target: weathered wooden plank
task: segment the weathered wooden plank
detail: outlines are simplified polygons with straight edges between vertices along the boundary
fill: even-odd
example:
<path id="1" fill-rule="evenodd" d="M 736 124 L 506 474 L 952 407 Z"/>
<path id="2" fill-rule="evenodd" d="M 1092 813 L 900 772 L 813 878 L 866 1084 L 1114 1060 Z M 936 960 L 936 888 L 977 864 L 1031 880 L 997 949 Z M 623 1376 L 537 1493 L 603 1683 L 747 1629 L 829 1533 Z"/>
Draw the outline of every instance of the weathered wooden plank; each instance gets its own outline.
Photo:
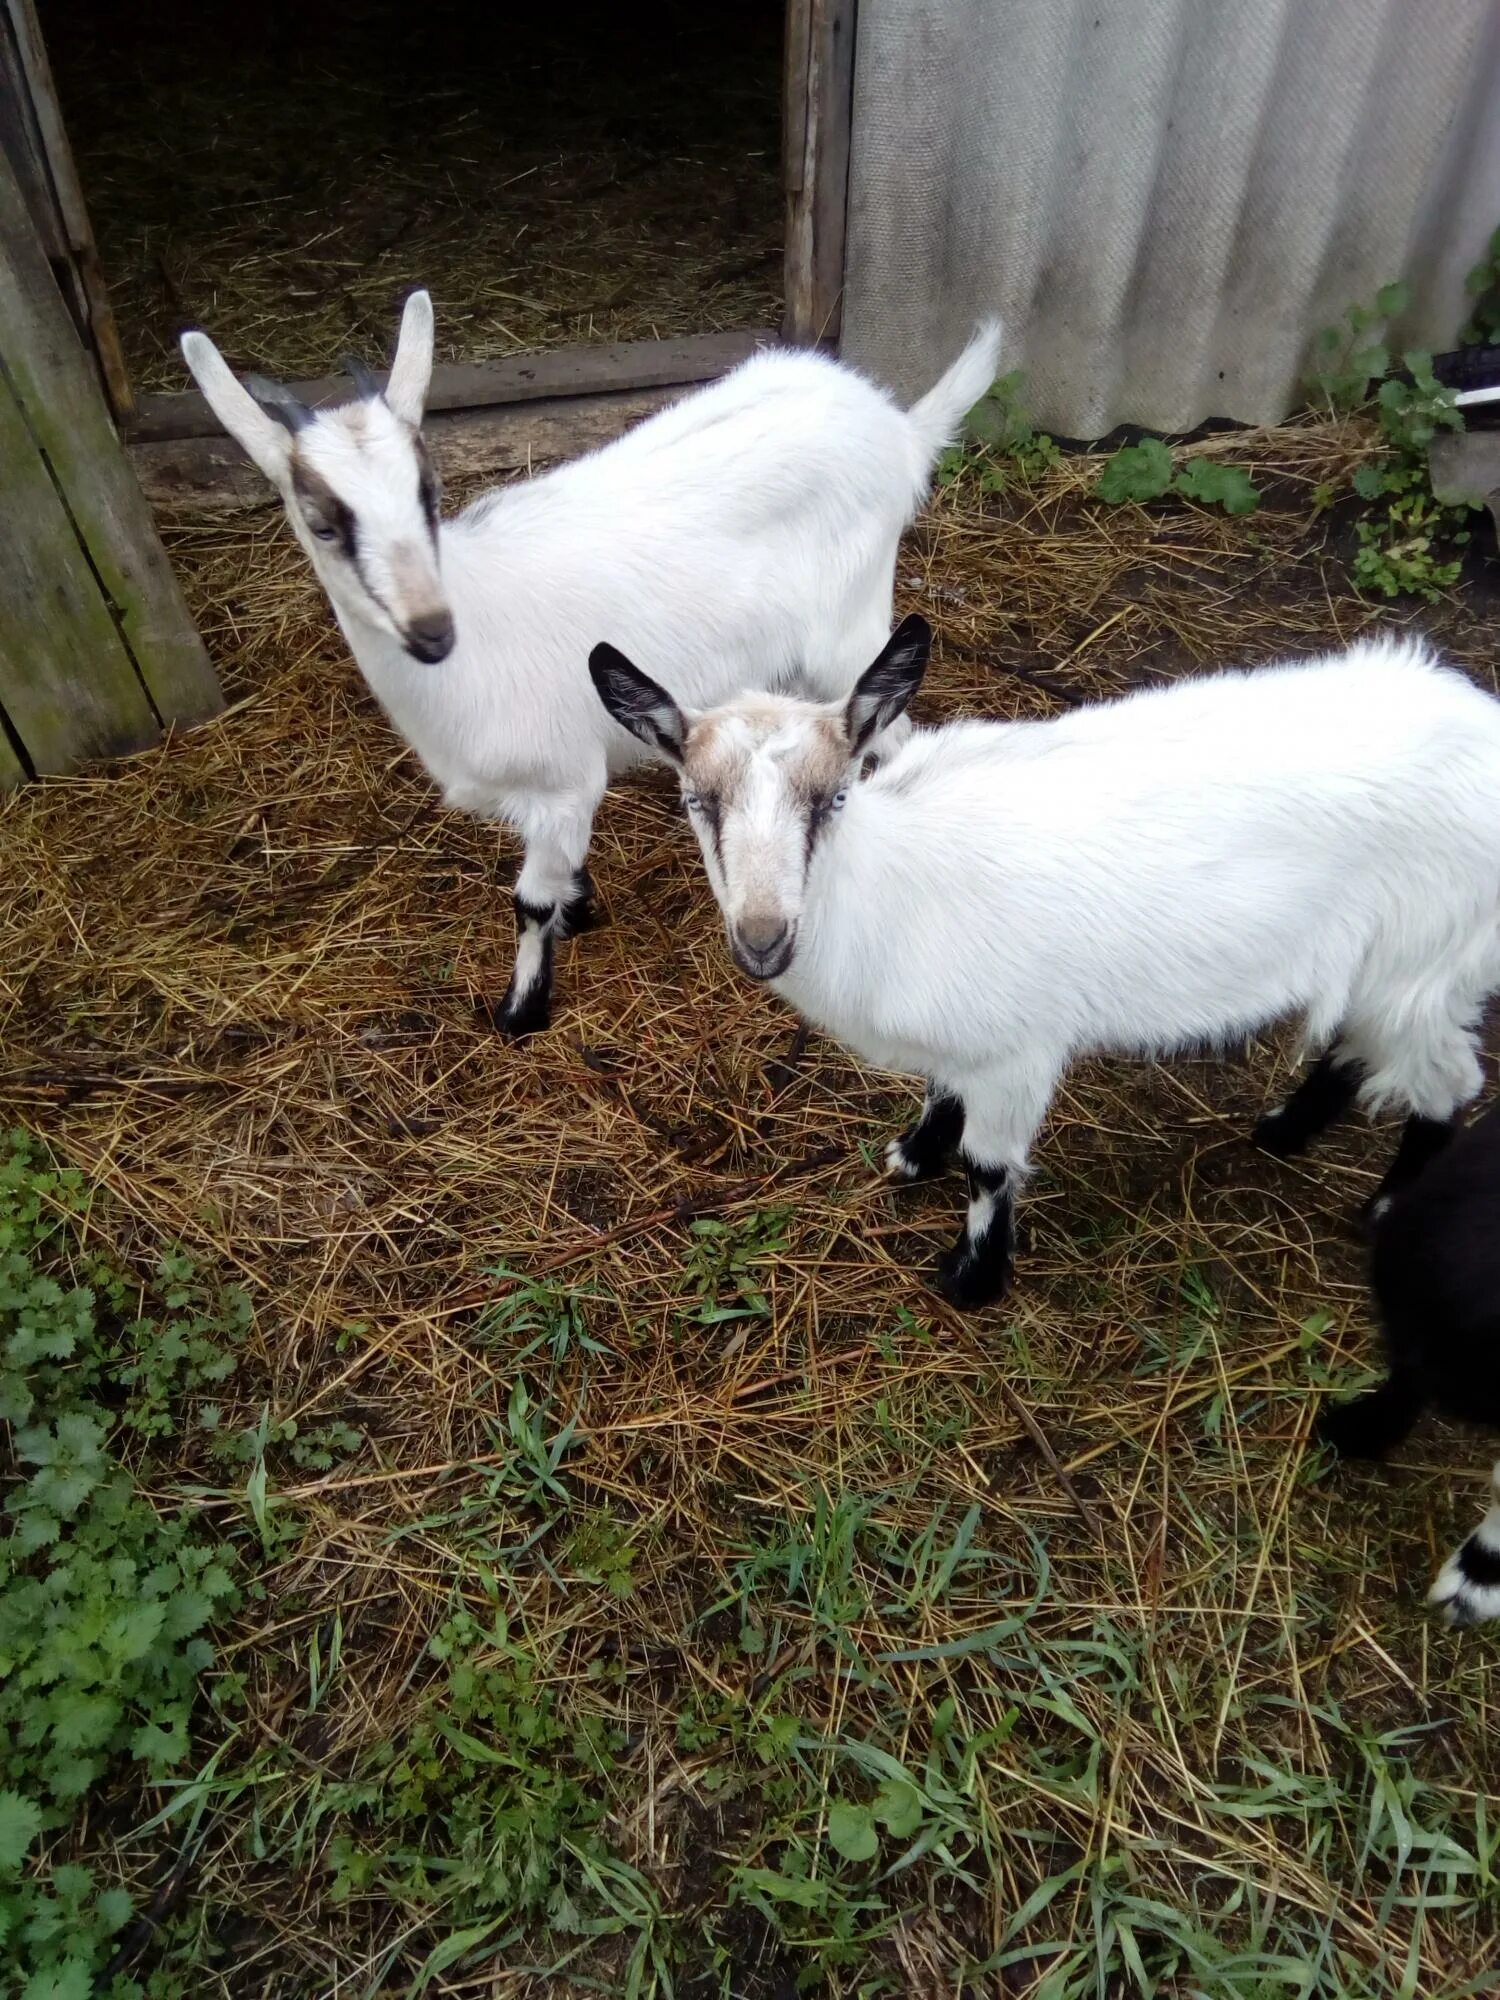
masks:
<path id="1" fill-rule="evenodd" d="M 429 412 L 475 409 L 500 405 L 696 383 L 720 376 L 762 346 L 776 343 L 775 331 L 754 329 L 654 341 L 589 344 L 488 362 L 439 364 L 434 370 L 427 402 Z M 201 396 L 195 390 L 142 396 L 126 432 L 132 443 L 217 435 L 219 426 Z M 309 408 L 349 399 L 352 384 L 346 374 L 291 385 Z"/>
<path id="2" fill-rule="evenodd" d="M 857 0 L 788 0 L 783 132 L 786 221 L 784 338 L 799 344 L 836 343 L 841 321 L 851 131 Z"/>
<path id="3" fill-rule="evenodd" d="M 86 309 L 91 338 L 110 404 L 117 419 L 128 414 L 132 406 L 132 388 L 81 185 L 67 135 L 34 0 L 4 0 L 14 37 L 22 81 L 37 128 L 55 202 Z"/>
<path id="4" fill-rule="evenodd" d="M 160 726 L 25 416 L 6 382 L 0 380 L 0 463 L 5 466 L 6 526 L 0 541 L 0 701 L 37 773 L 62 773 L 89 759 L 136 750 L 156 740 Z"/>
<path id="5" fill-rule="evenodd" d="M 679 398 L 683 386 L 518 404 L 498 409 L 441 413 L 424 424 L 424 435 L 439 473 L 450 483 L 483 476 L 498 477 L 573 457 L 611 441 L 643 417 Z M 230 439 L 220 436 L 132 444 L 131 454 L 141 485 L 152 505 L 164 512 L 231 511 L 265 505 L 275 497 L 270 486 Z"/>
<path id="6" fill-rule="evenodd" d="M 217 712 L 223 706 L 218 684 L 151 521 L 128 459 L 114 431 L 97 377 L 70 321 L 8 163 L 0 157 L 0 370 L 87 553 L 125 646 L 162 722 L 192 724 Z M 74 659 L 81 682 L 92 668 L 88 658 Z"/>
<path id="7" fill-rule="evenodd" d="M 28 774 L 12 746 L 3 721 L 0 721 L 0 793 L 13 789 L 25 781 Z"/>

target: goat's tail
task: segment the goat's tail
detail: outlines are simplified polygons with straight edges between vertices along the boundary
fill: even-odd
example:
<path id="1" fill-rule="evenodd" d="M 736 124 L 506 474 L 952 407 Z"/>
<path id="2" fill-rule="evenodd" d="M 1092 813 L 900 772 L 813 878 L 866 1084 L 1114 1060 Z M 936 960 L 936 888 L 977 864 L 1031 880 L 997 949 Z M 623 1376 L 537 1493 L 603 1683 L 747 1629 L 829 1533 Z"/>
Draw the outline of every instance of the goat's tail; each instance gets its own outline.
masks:
<path id="1" fill-rule="evenodd" d="M 942 449 L 957 440 L 962 420 L 993 384 L 997 376 L 1004 329 L 996 318 L 980 324 L 973 337 L 935 385 L 912 405 L 907 415 L 925 451 L 928 471 Z"/>
<path id="2" fill-rule="evenodd" d="M 1495 1501 L 1483 1522 L 1445 1563 L 1429 1594 L 1429 1602 L 1441 1608 L 1448 1623 L 1468 1626 L 1500 1617 L 1500 1464 L 1496 1465 L 1492 1476 Z"/>

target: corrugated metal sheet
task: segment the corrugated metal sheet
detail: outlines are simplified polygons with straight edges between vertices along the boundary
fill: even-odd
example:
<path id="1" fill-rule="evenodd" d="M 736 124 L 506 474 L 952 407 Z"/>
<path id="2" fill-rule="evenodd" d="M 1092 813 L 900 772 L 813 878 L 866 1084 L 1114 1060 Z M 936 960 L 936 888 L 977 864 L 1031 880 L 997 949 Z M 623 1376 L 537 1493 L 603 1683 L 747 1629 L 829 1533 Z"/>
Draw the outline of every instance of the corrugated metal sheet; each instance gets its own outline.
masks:
<path id="1" fill-rule="evenodd" d="M 1061 436 L 1095 437 L 1123 421 L 1179 432 L 1213 416 L 1271 422 L 1295 404 L 1311 339 L 1351 304 L 1402 274 L 1413 282 L 1414 306 L 1395 335 L 1408 344 L 1449 345 L 1463 316 L 1463 277 L 1500 219 L 1500 5 L 1494 0 L 859 0 L 843 347 L 847 356 L 908 394 L 926 387 L 983 312 L 1000 311 L 1010 336 L 1005 365 L 1024 367 L 1032 417 Z"/>

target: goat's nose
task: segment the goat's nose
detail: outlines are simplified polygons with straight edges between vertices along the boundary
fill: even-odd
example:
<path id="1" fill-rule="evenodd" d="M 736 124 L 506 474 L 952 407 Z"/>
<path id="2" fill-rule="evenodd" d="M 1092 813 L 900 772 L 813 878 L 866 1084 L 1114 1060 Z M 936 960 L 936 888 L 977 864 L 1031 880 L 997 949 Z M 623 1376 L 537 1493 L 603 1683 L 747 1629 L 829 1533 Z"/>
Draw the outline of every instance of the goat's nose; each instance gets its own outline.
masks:
<path id="1" fill-rule="evenodd" d="M 452 616 L 446 611 L 432 611 L 411 619 L 405 627 L 405 643 L 409 654 L 426 664 L 438 663 L 448 656 L 455 644 L 455 631 Z"/>
<path id="2" fill-rule="evenodd" d="M 778 914 L 752 914 L 737 922 L 734 928 L 734 940 L 741 966 L 755 977 L 771 977 L 784 970 L 789 959 L 794 927 Z"/>

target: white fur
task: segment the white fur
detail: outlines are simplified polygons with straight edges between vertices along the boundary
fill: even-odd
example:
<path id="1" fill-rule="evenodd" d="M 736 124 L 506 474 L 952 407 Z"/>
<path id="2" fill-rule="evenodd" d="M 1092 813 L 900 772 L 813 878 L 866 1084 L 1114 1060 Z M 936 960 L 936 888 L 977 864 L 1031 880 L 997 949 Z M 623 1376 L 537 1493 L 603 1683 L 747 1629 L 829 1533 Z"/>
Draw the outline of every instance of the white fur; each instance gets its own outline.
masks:
<path id="1" fill-rule="evenodd" d="M 589 652 L 600 641 L 644 649 L 689 701 L 717 702 L 738 689 L 801 682 L 821 696 L 844 693 L 889 630 L 896 543 L 925 495 L 936 455 L 995 376 L 1000 329 L 984 327 L 939 383 L 908 412 L 852 370 L 811 351 L 768 350 L 599 451 L 539 477 L 491 493 L 442 526 L 434 563 L 456 631 L 455 650 L 437 666 L 420 664 L 347 566 L 312 538 L 287 479 L 291 438 L 246 395 L 203 334 L 185 336 L 184 356 L 217 414 L 279 487 L 293 527 L 319 574 L 358 665 L 396 729 L 416 752 L 449 804 L 514 826 L 526 846 L 516 892 L 530 905 L 559 906 L 578 892 L 594 816 L 610 778 L 650 754 L 602 710 L 588 679 Z M 404 574 L 425 603 L 432 583 L 419 562 L 422 528 L 411 426 L 419 417 L 431 355 L 431 309 L 422 293 L 409 302 L 388 396 L 395 410 L 364 403 L 376 426 L 351 429 L 336 409 L 298 433 L 297 451 L 355 512 L 365 561 L 402 606 Z M 532 995 L 551 960 L 530 966 Z M 510 1007 L 528 997 L 513 981 Z"/>
<path id="2" fill-rule="evenodd" d="M 1447 1560 L 1429 1592 L 1428 1602 L 1442 1609 L 1446 1622 L 1455 1625 L 1467 1626 L 1500 1618 L 1500 1586 L 1476 1582 L 1467 1575 L 1461 1549 Z M 1500 1559 L 1500 1462 L 1496 1462 L 1492 1475 L 1494 1505 L 1469 1540 L 1486 1556 Z"/>
<path id="3" fill-rule="evenodd" d="M 923 1075 L 965 1105 L 964 1155 L 1017 1177 L 1067 1064 L 1091 1051 L 1147 1055 L 1202 1041 L 1222 1043 L 1283 1016 L 1301 1015 L 1310 1045 L 1334 1042 L 1366 1068 L 1361 1101 L 1444 1120 L 1480 1088 L 1474 1026 L 1485 998 L 1500 985 L 1500 706 L 1414 640 L 1372 639 L 1323 660 L 1199 678 L 1037 723 L 961 722 L 910 737 L 828 817 L 806 866 L 798 868 L 797 774 L 817 757 L 831 711 L 796 702 L 724 709 L 696 721 L 721 744 L 735 731 L 750 762 L 721 811 L 722 870 L 706 838 L 704 859 L 732 932 L 751 883 L 763 917 L 771 879 L 798 940 L 789 966 L 770 983 L 800 1014 L 880 1067 Z M 780 790 L 779 830 L 767 820 L 766 788 Z"/>

